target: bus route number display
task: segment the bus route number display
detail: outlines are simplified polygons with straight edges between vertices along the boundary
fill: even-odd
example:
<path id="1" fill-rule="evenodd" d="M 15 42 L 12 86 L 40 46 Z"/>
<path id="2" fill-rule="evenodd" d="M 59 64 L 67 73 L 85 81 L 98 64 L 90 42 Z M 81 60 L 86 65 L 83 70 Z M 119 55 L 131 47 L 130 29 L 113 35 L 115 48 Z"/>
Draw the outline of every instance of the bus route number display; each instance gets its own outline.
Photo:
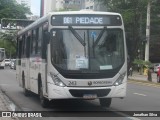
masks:
<path id="1" fill-rule="evenodd" d="M 89 26 L 94 25 L 96 26 L 101 25 L 114 26 L 118 25 L 118 26 L 122 24 L 120 16 L 104 15 L 79 15 L 80 16 L 72 15 L 56 15 L 52 16 L 52 19 L 51 24 L 54 26 L 69 26 L 67 25 L 76 26 L 87 25 Z"/>
<path id="2" fill-rule="evenodd" d="M 63 17 L 63 24 L 103 24 L 103 18 L 101 17 L 74 17 L 76 18 L 70 17 Z"/>

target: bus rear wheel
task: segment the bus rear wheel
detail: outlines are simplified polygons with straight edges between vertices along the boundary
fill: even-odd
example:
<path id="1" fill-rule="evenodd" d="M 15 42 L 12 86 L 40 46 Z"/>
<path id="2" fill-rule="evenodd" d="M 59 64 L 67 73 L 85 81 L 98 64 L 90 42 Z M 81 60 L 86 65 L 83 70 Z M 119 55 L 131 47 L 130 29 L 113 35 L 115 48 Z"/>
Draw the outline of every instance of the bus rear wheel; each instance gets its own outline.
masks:
<path id="1" fill-rule="evenodd" d="M 23 88 L 23 92 L 26 97 L 30 95 L 30 91 L 26 89 L 25 84 L 25 79 L 24 74 L 22 74 L 22 78 Z"/>
<path id="2" fill-rule="evenodd" d="M 41 84 L 40 89 L 40 102 L 42 107 L 45 108 L 49 107 L 49 100 L 44 97 L 43 94 L 43 89 Z"/>
<path id="3" fill-rule="evenodd" d="M 100 105 L 103 107 L 105 107 L 109 108 L 111 104 L 112 99 L 110 98 L 100 98 L 99 101 L 100 101 Z"/>

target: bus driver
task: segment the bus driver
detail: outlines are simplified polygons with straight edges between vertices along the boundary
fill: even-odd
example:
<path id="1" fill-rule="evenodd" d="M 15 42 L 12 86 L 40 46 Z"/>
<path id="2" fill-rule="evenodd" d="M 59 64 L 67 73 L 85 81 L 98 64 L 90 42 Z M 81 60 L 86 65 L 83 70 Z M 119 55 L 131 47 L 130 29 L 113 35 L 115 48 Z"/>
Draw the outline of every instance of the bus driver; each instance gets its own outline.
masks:
<path id="1" fill-rule="evenodd" d="M 106 68 L 113 69 L 116 63 L 117 62 L 119 61 L 115 58 L 118 58 L 115 56 L 118 56 L 118 52 L 116 50 L 116 36 L 113 34 L 109 34 L 105 39 L 104 43 L 102 44 L 104 45 L 99 46 L 99 55 L 97 56 L 98 62 L 99 60 L 100 65 L 106 65 L 111 67 L 108 67 Z"/>

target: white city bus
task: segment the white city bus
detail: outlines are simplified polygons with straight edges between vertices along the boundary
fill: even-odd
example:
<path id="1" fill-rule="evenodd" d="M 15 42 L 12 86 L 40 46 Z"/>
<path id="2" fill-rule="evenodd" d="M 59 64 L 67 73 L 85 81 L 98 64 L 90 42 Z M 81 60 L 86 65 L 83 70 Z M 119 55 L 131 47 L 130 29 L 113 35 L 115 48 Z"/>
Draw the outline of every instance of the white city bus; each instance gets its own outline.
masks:
<path id="1" fill-rule="evenodd" d="M 0 48 L 0 68 L 3 68 L 4 70 L 5 66 L 5 48 Z"/>
<path id="2" fill-rule="evenodd" d="M 123 98 L 126 96 L 127 74 L 127 63 L 126 42 L 125 37 L 124 26 L 121 15 L 117 13 L 104 12 L 86 11 L 71 11 L 67 12 L 55 12 L 51 13 L 41 18 L 19 32 L 18 31 L 17 44 L 18 48 L 17 69 L 17 78 L 20 84 L 24 90 L 24 94 L 27 95 L 31 92 L 39 94 L 41 103 L 43 107 L 47 107 L 49 102 L 49 101 L 59 99 L 86 99 L 88 100 L 99 99 L 101 105 L 106 107 L 110 106 L 112 98 Z"/>

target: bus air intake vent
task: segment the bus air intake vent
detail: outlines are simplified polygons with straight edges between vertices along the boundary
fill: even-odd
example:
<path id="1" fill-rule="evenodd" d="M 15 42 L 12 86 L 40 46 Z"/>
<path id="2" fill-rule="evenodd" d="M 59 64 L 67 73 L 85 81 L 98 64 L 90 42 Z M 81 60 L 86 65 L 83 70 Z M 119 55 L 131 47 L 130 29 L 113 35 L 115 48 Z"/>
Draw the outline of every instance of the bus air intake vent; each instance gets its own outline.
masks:
<path id="1" fill-rule="evenodd" d="M 99 97 L 103 97 L 108 95 L 111 90 L 112 89 L 104 89 L 90 90 L 75 90 L 73 89 L 68 91 L 70 92 L 72 96 L 77 97 L 83 97 L 84 94 L 96 94 L 98 98 Z"/>

